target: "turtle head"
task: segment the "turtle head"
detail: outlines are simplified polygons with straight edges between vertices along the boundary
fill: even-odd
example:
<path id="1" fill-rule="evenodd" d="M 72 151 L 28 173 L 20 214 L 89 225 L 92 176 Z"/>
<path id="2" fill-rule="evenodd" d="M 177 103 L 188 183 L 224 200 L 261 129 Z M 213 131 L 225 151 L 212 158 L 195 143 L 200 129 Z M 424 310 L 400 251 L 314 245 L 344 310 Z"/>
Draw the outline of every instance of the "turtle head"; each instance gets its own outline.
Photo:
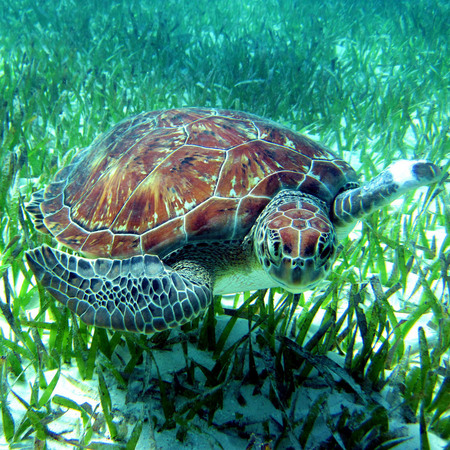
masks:
<path id="1" fill-rule="evenodd" d="M 326 276 L 335 258 L 337 246 L 336 234 L 332 224 L 328 217 L 326 205 L 322 201 L 295 191 L 282 191 L 268 204 L 255 225 L 254 248 L 257 258 L 264 269 L 276 283 L 291 292 L 296 293 L 311 289 Z"/>

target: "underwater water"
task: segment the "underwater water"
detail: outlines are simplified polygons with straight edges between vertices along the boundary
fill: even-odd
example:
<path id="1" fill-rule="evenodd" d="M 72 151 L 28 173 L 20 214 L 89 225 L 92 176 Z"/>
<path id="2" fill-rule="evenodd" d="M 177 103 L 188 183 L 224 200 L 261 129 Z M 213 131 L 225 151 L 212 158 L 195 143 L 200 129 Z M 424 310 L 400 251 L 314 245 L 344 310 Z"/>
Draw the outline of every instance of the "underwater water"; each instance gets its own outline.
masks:
<path id="1" fill-rule="evenodd" d="M 215 310 L 178 329 L 147 336 L 88 327 L 55 302 L 37 282 L 25 262 L 24 252 L 45 243 L 57 248 L 55 239 L 37 232 L 24 206 L 36 190 L 46 186 L 77 152 L 120 120 L 143 111 L 192 106 L 232 109 L 260 115 L 322 142 L 355 169 L 362 181 L 371 180 L 384 168 L 398 159 L 426 159 L 449 171 L 449 43 L 450 3 L 444 0 L 382 1 L 345 0 L 163 1 L 47 1 L 15 0 L 2 4 L 0 18 L 0 309 L 0 399 L 1 407 L 0 446 L 45 444 L 50 448 L 113 442 L 122 448 L 370 448 L 398 444 L 398 448 L 445 448 L 450 438 L 449 309 L 450 281 L 449 198 L 444 185 L 422 189 L 365 218 L 341 244 L 338 259 L 326 281 L 314 290 L 295 296 L 278 289 L 214 299 Z"/>

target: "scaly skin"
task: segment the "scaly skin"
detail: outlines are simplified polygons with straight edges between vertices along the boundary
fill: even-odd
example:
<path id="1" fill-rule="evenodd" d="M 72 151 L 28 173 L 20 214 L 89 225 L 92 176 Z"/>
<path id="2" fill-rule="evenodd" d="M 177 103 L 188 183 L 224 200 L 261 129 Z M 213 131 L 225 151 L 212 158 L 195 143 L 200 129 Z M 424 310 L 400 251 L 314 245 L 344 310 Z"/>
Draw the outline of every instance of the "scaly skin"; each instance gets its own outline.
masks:
<path id="1" fill-rule="evenodd" d="M 331 212 L 331 220 L 335 226 L 345 228 L 354 224 L 357 220 L 390 203 L 408 191 L 412 191 L 422 186 L 428 185 L 436 182 L 441 178 L 442 174 L 440 168 L 436 165 L 427 161 L 419 160 L 399 160 L 392 164 L 372 180 L 366 184 L 358 188 L 345 191 L 337 196 L 333 204 Z"/>
<path id="2" fill-rule="evenodd" d="M 195 318 L 205 310 L 212 301 L 211 281 L 207 272 L 201 267 L 195 267 L 191 264 L 176 271 L 164 265 L 158 257 L 152 255 L 136 256 L 126 260 L 97 259 L 91 260 L 67 254 L 47 246 L 43 246 L 26 253 L 27 261 L 39 282 L 59 301 L 80 317 L 85 324 L 125 331 L 149 333 L 179 326 Z"/>

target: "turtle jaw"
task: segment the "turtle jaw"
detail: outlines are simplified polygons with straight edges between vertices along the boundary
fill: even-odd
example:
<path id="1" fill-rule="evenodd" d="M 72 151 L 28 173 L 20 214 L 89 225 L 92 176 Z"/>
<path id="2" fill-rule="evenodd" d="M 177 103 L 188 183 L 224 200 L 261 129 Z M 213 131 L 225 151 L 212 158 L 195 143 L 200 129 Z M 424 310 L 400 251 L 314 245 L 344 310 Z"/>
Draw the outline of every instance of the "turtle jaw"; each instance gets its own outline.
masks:
<path id="1" fill-rule="evenodd" d="M 276 198 L 266 207 L 267 213 L 263 213 L 261 220 L 257 221 L 254 237 L 254 251 L 259 262 L 276 284 L 293 293 L 297 293 L 314 288 L 320 281 L 326 277 L 336 256 L 337 244 L 336 232 L 326 213 L 324 206 L 321 202 L 297 192 L 292 192 L 283 196 L 283 201 L 277 203 Z"/>
<path id="2" fill-rule="evenodd" d="M 273 265 L 269 268 L 268 272 L 277 284 L 289 292 L 294 293 L 300 293 L 305 291 L 314 289 L 328 274 L 332 264 L 330 261 L 325 262 L 322 266 L 317 267 L 315 259 L 310 259 L 302 262 L 301 267 L 299 267 L 298 261 L 284 258 L 278 266 Z"/>

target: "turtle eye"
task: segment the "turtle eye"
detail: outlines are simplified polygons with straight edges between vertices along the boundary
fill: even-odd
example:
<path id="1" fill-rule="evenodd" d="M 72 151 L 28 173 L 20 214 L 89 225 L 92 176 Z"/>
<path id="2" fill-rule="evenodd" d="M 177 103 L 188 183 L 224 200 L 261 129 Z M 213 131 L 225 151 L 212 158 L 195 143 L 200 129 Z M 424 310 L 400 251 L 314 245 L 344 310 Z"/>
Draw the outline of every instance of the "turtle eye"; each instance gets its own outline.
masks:
<path id="1" fill-rule="evenodd" d="M 269 234 L 268 245 L 268 251 L 272 262 L 277 262 L 280 260 L 281 256 L 281 241 L 279 235 L 276 233 L 272 232 Z"/>
<path id="2" fill-rule="evenodd" d="M 327 260 L 332 252 L 332 248 L 331 245 L 327 245 L 322 249 L 319 248 L 319 250 L 320 258 L 323 260 Z"/>
<path id="3" fill-rule="evenodd" d="M 320 267 L 332 259 L 333 262 L 336 251 L 336 239 L 334 233 L 325 237 L 327 238 L 321 237 L 318 242 L 317 251 L 318 260 Z"/>
<path id="4" fill-rule="evenodd" d="M 271 249 L 270 250 L 272 255 L 276 258 L 278 258 L 280 255 L 280 247 L 281 243 L 278 241 L 272 241 Z"/>

